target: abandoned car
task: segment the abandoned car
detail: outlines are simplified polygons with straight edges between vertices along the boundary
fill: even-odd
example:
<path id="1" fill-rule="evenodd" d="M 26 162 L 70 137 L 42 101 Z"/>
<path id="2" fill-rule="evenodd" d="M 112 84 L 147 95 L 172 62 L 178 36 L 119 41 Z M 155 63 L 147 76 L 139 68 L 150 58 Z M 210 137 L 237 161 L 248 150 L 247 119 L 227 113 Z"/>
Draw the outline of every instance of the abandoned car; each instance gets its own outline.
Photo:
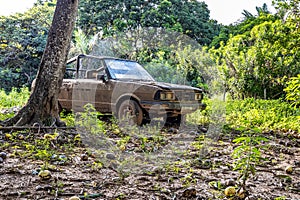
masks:
<path id="1" fill-rule="evenodd" d="M 62 85 L 59 97 L 59 104 L 61 108 L 70 111 L 83 111 L 83 106 L 89 103 L 93 105 L 96 110 L 104 114 L 113 114 L 119 119 L 129 116 L 137 125 L 148 123 L 155 117 L 163 117 L 166 122 L 180 124 L 183 115 L 193 112 L 202 107 L 203 91 L 201 89 L 184 85 L 156 82 L 152 76 L 139 64 L 135 61 L 115 58 L 111 57 L 100 57 L 89 55 L 79 55 L 67 61 L 67 69 Z"/>

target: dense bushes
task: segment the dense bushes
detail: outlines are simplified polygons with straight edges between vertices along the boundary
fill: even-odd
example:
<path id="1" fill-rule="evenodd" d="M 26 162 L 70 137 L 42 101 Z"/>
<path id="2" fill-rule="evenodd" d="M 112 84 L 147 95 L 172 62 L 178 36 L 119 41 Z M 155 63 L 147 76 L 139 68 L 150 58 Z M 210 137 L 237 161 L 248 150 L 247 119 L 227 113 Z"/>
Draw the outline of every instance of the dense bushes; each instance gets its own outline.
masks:
<path id="1" fill-rule="evenodd" d="M 0 92 L 0 109 L 7 108 L 9 108 L 19 106 L 23 106 L 27 101 L 29 97 L 30 92 L 29 92 L 28 88 L 24 87 L 20 89 L 13 88 L 11 92 L 10 93 L 6 93 L 4 89 L 1 89 Z"/>
<path id="2" fill-rule="evenodd" d="M 1 88 L 9 92 L 13 87 L 20 88 L 24 86 L 30 86 L 37 72 L 41 57 L 42 57 L 47 37 L 47 33 L 50 26 L 54 9 L 53 4 L 46 4 L 34 7 L 23 14 L 17 14 L 6 17 L 4 16 L 0 16 L 0 30 L 1 34 L 0 41 L 0 80 Z"/>
<path id="3" fill-rule="evenodd" d="M 290 79 L 287 83 L 287 87 L 285 89 L 286 94 L 287 92 L 286 98 L 287 100 L 297 107 L 299 107 L 300 105 L 300 74 L 297 75 L 299 76 L 290 78 Z"/>
<path id="4" fill-rule="evenodd" d="M 242 100 L 232 100 L 227 102 L 226 107 L 226 119 L 228 124 L 235 128 L 243 127 L 252 128 L 258 128 L 264 131 L 271 130 L 278 130 L 285 131 L 292 130 L 300 132 L 300 110 L 296 108 L 290 104 L 285 102 L 281 100 L 256 100 L 252 98 Z"/>

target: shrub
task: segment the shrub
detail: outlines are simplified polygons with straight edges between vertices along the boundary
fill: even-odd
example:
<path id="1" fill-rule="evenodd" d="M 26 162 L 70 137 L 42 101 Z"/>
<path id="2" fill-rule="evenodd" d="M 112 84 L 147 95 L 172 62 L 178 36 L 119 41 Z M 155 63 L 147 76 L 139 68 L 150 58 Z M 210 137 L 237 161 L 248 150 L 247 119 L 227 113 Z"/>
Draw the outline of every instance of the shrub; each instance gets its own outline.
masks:
<path id="1" fill-rule="evenodd" d="M 293 77 L 287 82 L 287 86 L 284 90 L 287 94 L 286 93 L 286 98 L 287 100 L 292 102 L 293 105 L 298 106 L 300 105 L 300 75 L 299 73 L 297 77 Z"/>

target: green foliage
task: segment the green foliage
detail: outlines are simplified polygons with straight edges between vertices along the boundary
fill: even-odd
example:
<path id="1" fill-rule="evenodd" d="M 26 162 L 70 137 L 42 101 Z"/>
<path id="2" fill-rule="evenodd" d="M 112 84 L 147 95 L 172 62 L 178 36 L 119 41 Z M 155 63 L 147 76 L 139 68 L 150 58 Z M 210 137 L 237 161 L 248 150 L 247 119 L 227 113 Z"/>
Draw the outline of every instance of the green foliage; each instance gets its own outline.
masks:
<path id="1" fill-rule="evenodd" d="M 206 109 L 202 111 L 199 110 L 191 114 L 188 114 L 186 117 L 187 122 L 191 124 L 201 124 L 203 125 L 208 124 L 213 125 L 217 124 L 223 127 L 223 131 L 226 131 L 227 128 L 234 129 L 238 129 L 242 127 L 246 127 L 249 129 L 256 129 L 264 132 L 273 131 L 279 131 L 283 132 L 292 131 L 300 132 L 300 109 L 282 100 L 256 100 L 252 98 L 249 98 L 244 100 L 229 100 L 225 102 L 221 101 L 217 99 L 208 99 L 203 101 L 207 104 Z"/>
<path id="2" fill-rule="evenodd" d="M 234 142 L 240 145 L 234 149 L 232 155 L 233 159 L 235 159 L 233 164 L 234 168 L 234 170 L 239 170 L 240 175 L 239 179 L 241 180 L 240 186 L 245 187 L 247 181 L 251 174 L 254 176 L 256 171 L 256 166 L 262 159 L 260 149 L 262 148 L 261 143 L 267 141 L 267 139 L 263 137 L 259 136 L 260 130 L 256 129 L 251 130 L 248 130 L 244 128 L 243 128 L 239 130 L 243 131 L 243 135 L 233 140 L 233 142 Z"/>
<path id="3" fill-rule="evenodd" d="M 101 133 L 105 133 L 106 131 L 105 123 L 98 118 L 101 114 L 94 108 L 92 104 L 86 104 L 84 107 L 84 112 L 79 113 L 77 118 L 76 116 L 76 119 L 75 124 L 79 126 L 84 128 L 88 133 L 94 134 Z"/>
<path id="4" fill-rule="evenodd" d="M 11 113 L 0 113 L 0 121 L 3 121 L 7 119 L 11 118 L 15 115 L 12 111 Z"/>
<path id="5" fill-rule="evenodd" d="M 67 126 L 74 127 L 75 125 L 75 117 L 74 113 L 68 113 L 62 112 L 61 114 L 60 112 L 60 116 L 61 120 L 65 122 Z"/>
<path id="6" fill-rule="evenodd" d="M 1 89 L 0 92 L 0 109 L 7 108 L 16 107 L 16 106 L 20 107 L 24 105 L 28 100 L 30 93 L 28 89 L 29 88 L 24 87 L 20 89 L 13 88 L 11 92 L 7 94 L 4 89 Z"/>
<path id="7" fill-rule="evenodd" d="M 232 100 L 227 102 L 226 107 L 226 116 L 227 124 L 234 128 L 244 127 L 253 128 L 258 128 L 263 131 L 274 130 L 286 131 L 291 130 L 295 131 L 300 132 L 300 112 L 299 108 L 294 107 L 288 103 L 284 102 L 281 100 L 256 100 L 251 98 L 244 100 Z"/>
<path id="8" fill-rule="evenodd" d="M 208 88 L 208 85 L 213 85 L 216 81 L 218 79 L 216 70 L 215 70 L 213 61 L 210 58 L 205 49 L 198 49 L 189 45 L 185 47 L 170 47 L 169 50 L 160 50 L 152 53 L 153 58 L 152 58 L 151 62 L 145 64 L 144 68 L 145 67 L 154 78 L 158 81 L 181 84 L 190 85 L 196 87 L 201 87 L 208 90 L 213 90 L 213 88 Z M 141 54 L 138 56 L 141 61 L 142 62 L 148 59 Z"/>
<path id="9" fill-rule="evenodd" d="M 247 97 L 265 98 L 274 99 L 284 97 L 285 77 L 291 77 L 299 75 L 299 53 L 300 37 L 298 28 L 299 26 L 299 0 L 286 1 L 284 0 L 275 0 L 273 2 L 278 11 L 275 15 L 270 15 L 267 6 L 257 7 L 258 16 L 256 16 L 244 10 L 245 19 L 241 22 L 237 24 L 223 27 L 218 37 L 215 37 L 210 47 L 213 47 L 210 52 L 219 66 L 219 70 L 222 75 L 223 83 L 227 90 L 231 93 L 232 97 L 236 97 L 240 98 Z"/>
<path id="10" fill-rule="evenodd" d="M 102 30 L 104 36 L 111 35 L 120 32 L 126 32 L 143 27 L 158 27 L 176 31 L 186 34 L 197 41 L 201 44 L 209 44 L 213 37 L 218 34 L 219 27 L 215 21 L 209 21 L 209 11 L 205 2 L 181 0 L 155 0 L 150 2 L 131 0 L 130 1 L 126 0 L 117 1 L 109 0 L 88 0 L 86 1 L 81 1 L 79 7 L 79 27 L 88 35 L 94 35 Z"/>
<path id="11" fill-rule="evenodd" d="M 30 93 L 27 87 L 24 87 L 19 89 L 15 88 L 12 88 L 12 92 L 8 93 L 2 88 L 1 90 L 0 88 L 0 121 L 13 117 L 17 108 L 14 107 L 16 107 L 20 108 L 26 104 L 29 98 L 30 94 Z M 1 112 L 1 109 L 2 110 L 4 111 Z"/>
<path id="12" fill-rule="evenodd" d="M 195 112 L 186 115 L 186 121 L 191 124 L 199 124 L 203 125 L 207 124 L 214 123 L 212 118 L 211 117 L 212 112 L 213 108 L 212 107 L 216 101 L 217 100 L 213 100 L 206 98 L 204 98 L 203 103 L 205 103 L 207 105 L 206 108 L 207 109 L 201 110 L 200 109 Z M 221 102 L 220 104 L 217 105 L 221 105 Z"/>
<path id="13" fill-rule="evenodd" d="M 46 44 L 47 33 L 51 23 L 54 7 L 47 4 L 42 5 L 38 5 L 21 14 L 19 13 L 9 16 L 0 16 L 0 30 L 1 34 L 0 41 L 0 70 L 1 88 L 5 89 L 5 91 L 9 91 L 14 87 L 30 86 L 32 81 L 36 75 L 40 60 L 43 54 L 45 44 Z"/>
<path id="14" fill-rule="evenodd" d="M 74 31 L 74 41 L 71 42 L 71 46 L 70 51 L 68 56 L 71 57 L 77 56 L 79 54 L 90 54 L 93 48 L 96 43 L 99 36 L 99 34 L 95 34 L 95 35 L 90 37 L 85 34 L 79 27 L 78 29 Z"/>
<path id="15" fill-rule="evenodd" d="M 286 197 L 285 196 L 282 196 L 274 198 L 274 200 L 286 200 Z"/>
<path id="16" fill-rule="evenodd" d="M 270 15 L 270 12 L 269 12 L 267 7 L 266 7 L 265 3 L 262 7 L 256 7 L 257 9 L 257 16 L 245 10 L 241 14 L 244 15 L 244 19 L 240 22 L 226 26 L 222 26 L 220 30 L 219 35 L 214 37 L 210 45 L 210 48 L 215 47 L 213 48 L 217 49 L 223 44 L 221 43 L 226 44 L 230 37 L 234 37 L 235 36 L 244 34 L 249 35 L 252 28 L 257 25 L 264 23 L 265 21 L 269 21 L 271 19 L 274 21 L 279 18 L 275 15 Z"/>
<path id="17" fill-rule="evenodd" d="M 287 20 L 291 20 L 297 23 L 299 23 L 300 13 L 300 1 L 298 0 L 274 0 L 272 1 L 278 13 L 276 14 L 278 15 L 284 20 L 289 19 Z"/>
<path id="18" fill-rule="evenodd" d="M 259 24 L 251 25 L 250 31 L 246 26 L 243 32 L 237 35 L 231 36 L 226 43 L 221 43 L 217 50 L 213 48 L 209 51 L 219 66 L 219 70 L 222 75 L 222 81 L 227 90 L 231 93 L 233 97 L 237 97 L 241 98 L 246 97 L 267 98 L 271 99 L 283 97 L 283 88 L 285 87 L 284 76 L 292 77 L 299 74 L 299 59 L 300 33 L 297 28 L 297 24 L 292 22 L 284 23 L 271 15 L 262 15 L 257 18 Z"/>
<path id="19" fill-rule="evenodd" d="M 293 105 L 298 106 L 300 105 L 300 74 L 297 75 L 299 76 L 290 78 L 288 82 L 287 83 L 287 87 L 283 90 L 287 93 L 286 97 L 286 100 L 291 101 Z"/>

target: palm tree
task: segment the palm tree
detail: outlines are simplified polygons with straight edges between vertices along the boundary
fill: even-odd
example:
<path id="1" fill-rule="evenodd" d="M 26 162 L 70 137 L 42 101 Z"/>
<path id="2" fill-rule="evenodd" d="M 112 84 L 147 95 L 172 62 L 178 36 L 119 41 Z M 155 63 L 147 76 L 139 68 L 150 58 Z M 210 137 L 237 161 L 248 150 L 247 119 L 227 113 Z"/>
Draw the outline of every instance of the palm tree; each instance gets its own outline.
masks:
<path id="1" fill-rule="evenodd" d="M 257 16 L 260 16 L 264 14 L 270 14 L 271 12 L 269 11 L 266 3 L 265 3 L 261 6 L 263 7 L 260 7 L 256 6 Z M 255 15 L 254 15 L 248 11 L 247 10 L 243 10 L 242 15 L 244 15 L 244 20 L 255 18 Z"/>

